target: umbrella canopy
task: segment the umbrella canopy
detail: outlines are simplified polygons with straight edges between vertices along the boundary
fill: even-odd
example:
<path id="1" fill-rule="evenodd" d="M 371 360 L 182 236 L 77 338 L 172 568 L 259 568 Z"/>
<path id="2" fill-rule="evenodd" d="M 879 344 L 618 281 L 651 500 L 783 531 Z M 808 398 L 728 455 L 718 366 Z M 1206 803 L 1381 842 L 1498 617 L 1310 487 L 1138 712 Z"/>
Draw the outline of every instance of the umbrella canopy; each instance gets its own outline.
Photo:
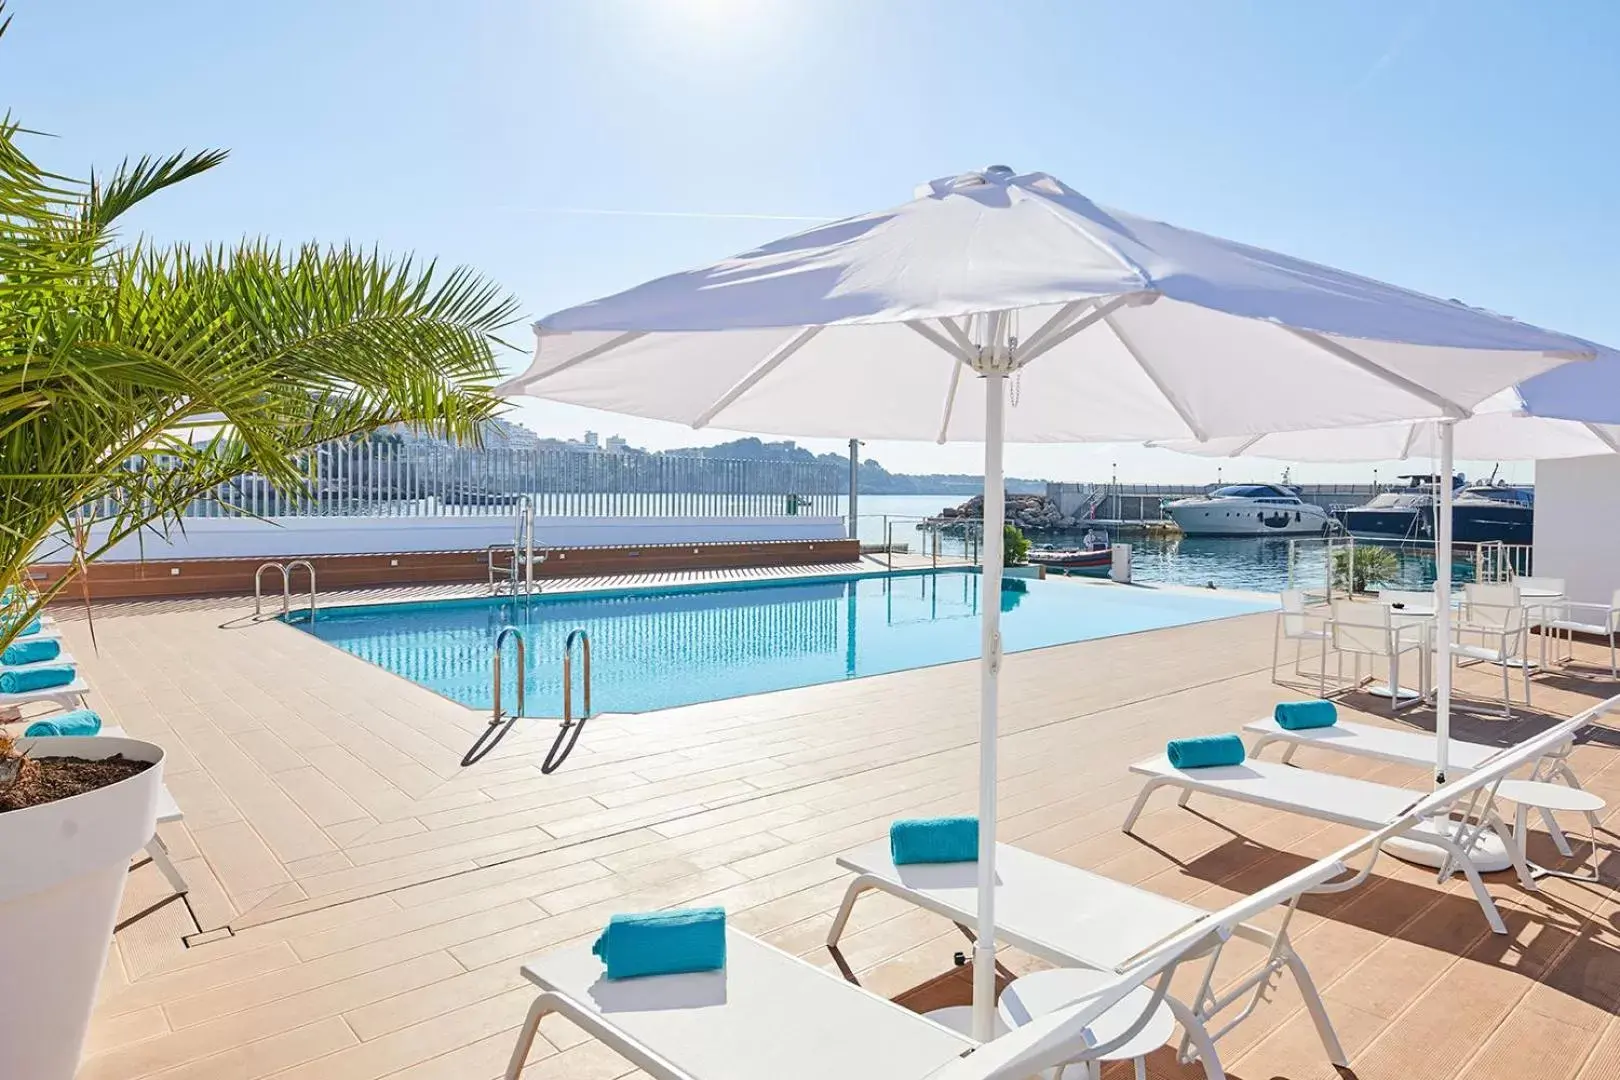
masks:
<path id="1" fill-rule="evenodd" d="M 901 207 L 820 226 L 704 268 L 662 278 L 539 320 L 534 361 L 500 391 L 686 424 L 806 436 L 985 442 L 985 527 L 993 539 L 1002 527 L 1004 500 L 1002 453 L 1004 443 L 1205 438 L 1441 417 L 1458 418 L 1506 386 L 1596 353 L 1589 342 L 1311 263 L 1098 206 L 1050 175 L 993 168 L 932 181 Z M 997 693 L 1001 657 L 1000 604 L 982 608 L 978 895 L 974 972 L 974 1034 L 988 1041 L 993 1021 Z M 1002 548 L 992 539 L 983 559 L 985 595 L 1000 593 Z"/>
<path id="2" fill-rule="evenodd" d="M 981 312 L 1015 312 L 1006 331 L 1021 372 L 1017 406 L 1006 417 L 1007 442 L 1189 440 L 1464 414 L 1499 389 L 1596 350 L 1585 341 L 1312 263 L 1098 206 L 1051 176 L 994 169 L 934 181 L 900 207 L 817 227 L 701 269 L 675 274 L 540 320 L 534 362 L 501 390 L 690 425 L 796 435 L 981 442 L 985 436 L 984 382 L 964 376 L 963 356 L 977 348 Z"/>
<path id="3" fill-rule="evenodd" d="M 1440 456 L 1440 423 L 1435 421 L 1412 422 L 1219 438 L 1207 440 L 1157 440 L 1148 445 L 1201 456 L 1230 458 L 1253 457 L 1298 462 L 1356 462 L 1436 458 Z M 1620 426 L 1533 416 L 1520 388 L 1505 390 L 1481 404 L 1470 418 L 1454 423 L 1454 452 L 1458 458 L 1477 460 L 1532 460 L 1620 453 Z M 1603 366 L 1599 364 L 1570 365 L 1576 377 Z"/>

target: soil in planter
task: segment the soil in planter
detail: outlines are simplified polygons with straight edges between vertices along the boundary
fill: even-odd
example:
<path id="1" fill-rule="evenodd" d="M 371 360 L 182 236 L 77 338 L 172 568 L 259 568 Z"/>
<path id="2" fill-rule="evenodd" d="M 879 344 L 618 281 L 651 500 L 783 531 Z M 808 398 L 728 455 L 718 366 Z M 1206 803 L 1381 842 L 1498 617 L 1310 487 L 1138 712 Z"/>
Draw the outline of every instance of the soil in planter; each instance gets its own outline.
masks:
<path id="1" fill-rule="evenodd" d="M 0 813 L 44 804 L 102 788 L 142 772 L 151 767 L 152 762 L 129 760 L 119 754 L 105 759 L 88 759 L 76 757 L 22 758 L 20 774 L 15 783 L 0 792 Z M 4 785 L 4 776 L 0 774 L 0 788 Z"/>

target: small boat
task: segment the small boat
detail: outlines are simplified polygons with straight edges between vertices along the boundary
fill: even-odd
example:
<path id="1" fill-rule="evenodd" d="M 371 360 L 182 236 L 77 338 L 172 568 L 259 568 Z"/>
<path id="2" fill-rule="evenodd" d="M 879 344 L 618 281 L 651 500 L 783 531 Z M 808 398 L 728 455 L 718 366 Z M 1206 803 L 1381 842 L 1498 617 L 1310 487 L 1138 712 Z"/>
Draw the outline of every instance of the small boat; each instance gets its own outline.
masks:
<path id="1" fill-rule="evenodd" d="M 1112 562 L 1112 552 L 1108 550 L 1061 550 L 1057 549 L 1043 550 L 1036 549 L 1029 552 L 1026 559 L 1032 564 L 1067 570 L 1109 569 Z"/>
<path id="2" fill-rule="evenodd" d="M 1105 576 L 1112 568 L 1112 553 L 1107 534 L 1091 528 L 1082 539 L 1083 547 L 1072 549 L 1038 548 L 1027 552 L 1028 563 L 1067 573 L 1079 573 L 1094 576 Z"/>

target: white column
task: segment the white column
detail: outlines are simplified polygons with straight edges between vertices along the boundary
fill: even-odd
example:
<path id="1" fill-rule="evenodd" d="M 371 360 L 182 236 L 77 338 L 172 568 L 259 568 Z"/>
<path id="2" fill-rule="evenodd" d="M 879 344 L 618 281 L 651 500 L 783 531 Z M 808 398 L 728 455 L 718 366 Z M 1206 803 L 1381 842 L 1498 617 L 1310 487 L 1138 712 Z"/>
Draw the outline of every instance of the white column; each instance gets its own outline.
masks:
<path id="1" fill-rule="evenodd" d="M 1440 475 L 1435 527 L 1436 543 L 1437 598 L 1436 619 L 1436 732 L 1437 754 L 1435 780 L 1438 787 L 1447 781 L 1452 673 L 1453 663 L 1451 653 L 1452 628 L 1451 587 L 1453 518 L 1454 420 L 1440 422 Z"/>
<path id="2" fill-rule="evenodd" d="M 1004 477 L 1003 460 L 1005 377 L 994 354 L 1001 352 L 1001 317 L 989 316 L 992 329 L 987 347 L 995 369 L 984 376 L 986 394 L 984 528 L 981 603 L 981 692 L 979 801 L 978 918 L 974 951 L 973 1036 L 982 1042 L 990 1041 L 994 1031 L 995 999 L 994 865 L 997 811 L 998 678 L 1001 661 L 1000 611 L 1003 562 Z"/>

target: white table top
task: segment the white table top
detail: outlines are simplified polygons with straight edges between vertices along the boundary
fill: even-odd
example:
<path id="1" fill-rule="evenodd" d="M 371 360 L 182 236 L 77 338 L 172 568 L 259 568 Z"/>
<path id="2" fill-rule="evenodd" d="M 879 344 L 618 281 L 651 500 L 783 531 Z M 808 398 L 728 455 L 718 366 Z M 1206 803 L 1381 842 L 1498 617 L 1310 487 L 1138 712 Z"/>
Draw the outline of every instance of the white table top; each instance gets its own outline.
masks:
<path id="1" fill-rule="evenodd" d="M 1073 1003 L 1080 996 L 1113 981 L 1117 976 L 1107 972 L 1077 968 L 1060 968 L 1037 972 L 1016 979 L 1002 992 L 998 1005 L 998 1015 L 1010 1028 L 1016 1028 Z M 1167 1004 L 1161 1001 L 1154 1014 L 1137 1035 L 1115 1050 L 1102 1056 L 1101 1060 L 1127 1060 L 1147 1055 L 1162 1047 L 1174 1034 L 1174 1018 Z M 1109 1041 L 1133 1025 L 1151 999 L 1152 991 L 1140 986 L 1089 1025 L 1098 1042 Z"/>
<path id="2" fill-rule="evenodd" d="M 1496 790 L 1497 797 L 1523 805 L 1552 811 L 1595 812 L 1605 809 L 1606 803 L 1602 798 L 1588 791 L 1571 787 L 1565 784 L 1517 779 L 1504 779 Z"/>

